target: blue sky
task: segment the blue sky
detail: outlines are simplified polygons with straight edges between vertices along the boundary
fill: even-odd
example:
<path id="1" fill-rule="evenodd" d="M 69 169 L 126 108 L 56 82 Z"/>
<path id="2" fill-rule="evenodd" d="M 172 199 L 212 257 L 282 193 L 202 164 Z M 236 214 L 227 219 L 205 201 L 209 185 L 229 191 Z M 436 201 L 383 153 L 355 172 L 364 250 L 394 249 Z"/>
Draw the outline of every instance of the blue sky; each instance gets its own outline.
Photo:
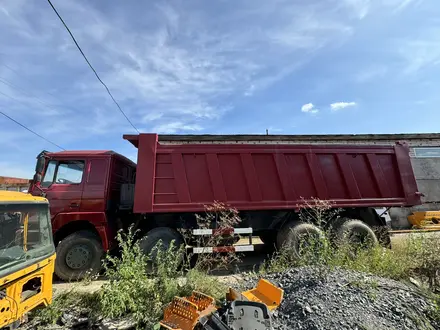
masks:
<path id="1" fill-rule="evenodd" d="M 440 2 L 433 0 L 270 0 L 216 1 L 194 0 L 147 1 L 52 1 L 74 34 L 91 62 L 131 120 L 141 132 L 176 133 L 264 133 L 266 128 L 273 134 L 387 133 L 439 131 Z M 136 149 L 122 139 L 122 134 L 135 132 L 118 110 L 82 58 L 63 26 L 45 1 L 1 0 L 0 9 L 0 109 L 66 149 L 112 149 L 136 160 Z M 56 148 L 0 116 L 0 175 L 24 177 L 32 177 L 36 155 L 43 149 L 56 152 Z"/>

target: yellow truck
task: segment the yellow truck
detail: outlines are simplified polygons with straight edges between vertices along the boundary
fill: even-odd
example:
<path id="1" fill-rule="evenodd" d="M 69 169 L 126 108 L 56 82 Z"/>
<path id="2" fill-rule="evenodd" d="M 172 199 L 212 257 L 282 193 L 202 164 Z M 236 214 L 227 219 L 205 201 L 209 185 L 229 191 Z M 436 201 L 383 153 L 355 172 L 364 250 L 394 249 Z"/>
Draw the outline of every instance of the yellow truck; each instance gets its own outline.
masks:
<path id="1" fill-rule="evenodd" d="M 48 202 L 45 198 L 32 196 L 24 193 L 8 191 L 0 191 L 0 329 L 15 329 L 25 318 L 27 313 L 37 307 L 50 305 L 52 301 L 52 285 L 55 257 L 55 249 L 53 241 Z"/>

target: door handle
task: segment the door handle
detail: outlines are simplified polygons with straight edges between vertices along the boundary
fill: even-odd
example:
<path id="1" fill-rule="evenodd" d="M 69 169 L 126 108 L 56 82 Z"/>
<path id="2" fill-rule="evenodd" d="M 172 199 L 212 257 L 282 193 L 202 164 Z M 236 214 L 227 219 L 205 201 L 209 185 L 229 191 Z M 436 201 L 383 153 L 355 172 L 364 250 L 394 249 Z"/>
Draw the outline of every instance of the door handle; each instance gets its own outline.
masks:
<path id="1" fill-rule="evenodd" d="M 79 206 L 79 204 L 77 203 L 71 203 L 70 206 L 70 208 L 78 208 Z"/>

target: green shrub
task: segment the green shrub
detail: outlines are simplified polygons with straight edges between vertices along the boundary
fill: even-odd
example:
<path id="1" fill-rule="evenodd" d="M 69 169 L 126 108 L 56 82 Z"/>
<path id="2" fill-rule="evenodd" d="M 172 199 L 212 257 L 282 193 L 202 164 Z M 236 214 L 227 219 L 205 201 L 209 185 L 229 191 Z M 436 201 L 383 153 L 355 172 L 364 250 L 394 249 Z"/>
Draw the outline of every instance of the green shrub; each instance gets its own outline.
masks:
<path id="1" fill-rule="evenodd" d="M 182 274 L 178 269 L 175 250 L 172 243 L 166 252 L 157 247 L 157 266 L 153 277 L 147 273 L 149 257 L 142 252 L 138 242 L 134 238 L 134 234 L 131 229 L 128 234 L 118 233 L 117 238 L 122 253 L 119 258 L 107 256 L 105 271 L 109 281 L 103 285 L 100 295 L 101 312 L 103 316 L 111 318 L 119 318 L 129 316 L 140 324 L 144 324 L 149 327 L 156 323 L 160 318 L 163 312 L 164 305 L 170 301 L 176 295 L 180 295 L 178 277 Z"/>
<path id="2" fill-rule="evenodd" d="M 197 268 L 184 273 L 185 267 L 181 267 L 180 261 L 184 251 L 183 245 L 176 251 L 173 242 L 167 250 L 161 249 L 161 241 L 156 247 L 155 265 L 153 275 L 146 272 L 149 259 L 142 251 L 138 243 L 134 238 L 134 233 L 130 230 L 127 234 L 119 233 L 117 237 L 121 250 L 121 256 L 117 258 L 108 256 L 105 268 L 108 281 L 102 288 L 99 295 L 101 314 L 106 317 L 111 318 L 131 317 L 142 327 L 151 328 L 162 318 L 164 309 L 169 302 L 176 296 L 189 296 L 195 290 L 219 298 L 221 293 L 225 293 L 223 286 L 217 281 Z"/>

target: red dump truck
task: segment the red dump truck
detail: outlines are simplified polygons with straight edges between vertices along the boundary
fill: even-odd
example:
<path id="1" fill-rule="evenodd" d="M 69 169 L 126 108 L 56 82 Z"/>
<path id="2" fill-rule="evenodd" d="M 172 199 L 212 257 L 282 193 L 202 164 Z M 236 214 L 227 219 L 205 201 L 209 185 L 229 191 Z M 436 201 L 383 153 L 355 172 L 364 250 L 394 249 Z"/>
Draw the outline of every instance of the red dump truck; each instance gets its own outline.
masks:
<path id="1" fill-rule="evenodd" d="M 206 205 L 221 202 L 239 211 L 243 221 L 233 232 L 258 236 L 266 243 L 282 244 L 291 240 L 296 228 L 301 227 L 297 211 L 315 199 L 331 201 L 333 206 L 342 209 L 340 219 L 334 226 L 346 226 L 370 233 L 387 225 L 374 209 L 380 207 L 413 206 L 421 203 L 406 143 L 398 142 L 393 146 L 347 145 L 300 145 L 292 143 L 295 136 L 193 136 L 141 134 L 123 136 L 139 150 L 137 165 L 125 157 L 112 151 L 80 151 L 42 152 L 37 158 L 36 172 L 29 191 L 36 195 L 45 195 L 50 201 L 53 231 L 57 250 L 56 274 L 63 279 L 81 278 L 87 269 L 93 273 L 99 271 L 102 252 L 114 248 L 116 231 L 126 229 L 133 223 L 145 236 L 141 243 L 147 253 L 160 238 L 166 245 L 172 240 L 182 242 L 178 229 L 194 230 L 194 235 L 207 234 L 215 235 L 215 229 L 202 232 L 196 228 L 195 214 L 204 213 Z M 228 247 L 239 251 L 252 251 L 253 245 Z M 211 246 L 207 251 L 216 251 Z"/>

